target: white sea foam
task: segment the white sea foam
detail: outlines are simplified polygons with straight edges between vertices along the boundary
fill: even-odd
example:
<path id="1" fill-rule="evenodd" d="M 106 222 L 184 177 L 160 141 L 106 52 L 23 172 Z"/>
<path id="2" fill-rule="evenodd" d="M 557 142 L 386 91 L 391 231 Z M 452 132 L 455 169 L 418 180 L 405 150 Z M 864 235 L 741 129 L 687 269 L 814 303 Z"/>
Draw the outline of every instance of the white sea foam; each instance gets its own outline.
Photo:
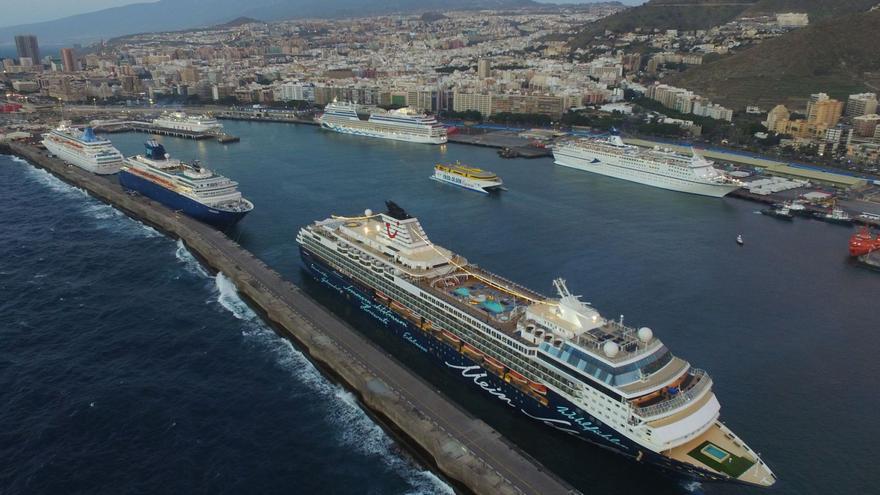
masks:
<path id="1" fill-rule="evenodd" d="M 207 278 L 211 276 L 202 265 L 188 249 L 181 239 L 177 239 L 177 248 L 175 252 L 176 258 L 183 263 L 186 270 L 190 273 Z"/>
<path id="2" fill-rule="evenodd" d="M 692 494 L 701 495 L 704 493 L 702 488 L 703 488 L 701 483 L 697 481 L 688 481 L 686 482 L 682 482 L 682 486 L 686 492 Z"/>
<path id="3" fill-rule="evenodd" d="M 454 494 L 452 488 L 430 471 L 421 469 L 399 453 L 392 439 L 363 411 L 355 397 L 343 388 L 328 381 L 313 365 L 310 361 L 287 340 L 278 336 L 241 300 L 233 283 L 221 272 L 216 276 L 217 302 L 244 323 L 242 333 L 246 340 L 273 354 L 278 364 L 290 373 L 291 377 L 310 388 L 322 400 L 316 401 L 327 405 L 327 417 L 337 428 L 338 439 L 347 446 L 367 455 L 377 455 L 391 471 L 404 478 L 411 487 L 410 494 Z"/>
<path id="4" fill-rule="evenodd" d="M 90 197 L 86 190 L 68 184 L 45 170 L 34 167 L 28 165 L 27 172 L 35 181 L 56 193 L 64 196 L 74 201 L 83 197 L 87 198 L 87 201 L 74 203 L 83 213 L 98 221 L 96 225 L 100 228 L 134 235 L 140 237 L 160 237 L 160 233 L 151 227 L 129 217 L 117 209 Z M 14 157 L 19 163 L 28 163 L 24 160 Z"/>

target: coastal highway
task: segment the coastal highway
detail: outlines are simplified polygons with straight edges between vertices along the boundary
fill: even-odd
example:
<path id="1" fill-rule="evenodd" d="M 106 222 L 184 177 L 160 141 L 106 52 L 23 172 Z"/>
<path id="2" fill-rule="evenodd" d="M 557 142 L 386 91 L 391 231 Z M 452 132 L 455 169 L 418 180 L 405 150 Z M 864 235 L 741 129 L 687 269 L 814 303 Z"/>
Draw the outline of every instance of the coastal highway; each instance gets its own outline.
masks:
<path id="1" fill-rule="evenodd" d="M 182 240 L 206 265 L 230 278 L 247 301 L 282 334 L 298 343 L 311 359 L 354 391 L 368 410 L 395 434 L 400 436 L 422 457 L 432 461 L 436 468 L 461 489 L 480 494 L 572 494 L 577 492 L 507 441 L 484 422 L 472 417 L 363 336 L 221 232 L 141 196 L 126 194 L 113 178 L 100 177 L 47 156 L 45 152 L 29 145 L 10 143 L 10 151 L 132 216 Z M 293 254 L 293 233 L 290 247 Z"/>

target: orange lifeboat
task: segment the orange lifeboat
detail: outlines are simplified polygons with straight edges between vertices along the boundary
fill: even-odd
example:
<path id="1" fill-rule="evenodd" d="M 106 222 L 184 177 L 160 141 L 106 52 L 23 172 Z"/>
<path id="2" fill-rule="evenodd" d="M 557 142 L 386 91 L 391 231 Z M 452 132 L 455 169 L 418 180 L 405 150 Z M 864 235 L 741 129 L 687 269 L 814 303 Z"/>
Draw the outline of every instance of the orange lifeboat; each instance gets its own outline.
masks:
<path id="1" fill-rule="evenodd" d="M 484 359 L 484 363 L 489 370 L 501 376 L 503 375 L 505 366 L 500 363 L 496 360 L 490 357 L 486 356 Z"/>
<path id="2" fill-rule="evenodd" d="M 470 345 L 464 344 L 461 349 L 461 352 L 473 360 L 478 363 L 482 361 L 484 357 L 483 353 L 472 347 Z"/>
<path id="3" fill-rule="evenodd" d="M 461 339 L 453 334 L 443 329 L 440 334 L 441 339 L 445 342 L 451 345 L 457 349 L 461 346 Z"/>
<path id="4" fill-rule="evenodd" d="M 529 388 L 534 392 L 541 395 L 546 395 L 547 391 L 547 387 L 545 385 L 535 382 L 530 382 L 529 384 Z"/>
<path id="5" fill-rule="evenodd" d="M 525 387 L 530 382 L 520 374 L 510 369 L 505 376 L 505 381 L 521 387 Z"/>
<path id="6" fill-rule="evenodd" d="M 867 226 L 861 229 L 850 238 L 849 247 L 849 252 L 852 257 L 856 257 L 868 254 L 876 250 L 880 250 L 880 236 L 873 236 Z"/>

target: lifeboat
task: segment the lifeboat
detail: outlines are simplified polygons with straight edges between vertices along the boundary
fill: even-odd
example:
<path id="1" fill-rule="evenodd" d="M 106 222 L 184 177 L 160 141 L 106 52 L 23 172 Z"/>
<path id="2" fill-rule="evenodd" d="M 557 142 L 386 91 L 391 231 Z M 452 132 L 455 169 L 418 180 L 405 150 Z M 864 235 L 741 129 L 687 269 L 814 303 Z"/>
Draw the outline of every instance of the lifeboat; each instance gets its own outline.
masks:
<path id="1" fill-rule="evenodd" d="M 486 356 L 483 361 L 487 369 L 501 376 L 503 375 L 505 367 L 500 363 L 496 360 L 490 357 Z"/>
<path id="2" fill-rule="evenodd" d="M 524 387 L 528 385 L 529 381 L 524 377 L 520 374 L 510 369 L 505 376 L 505 381 L 521 387 Z"/>
<path id="3" fill-rule="evenodd" d="M 530 382 L 529 385 L 530 390 L 531 390 L 536 393 L 542 395 L 546 395 L 547 391 L 547 387 L 545 385 L 535 382 Z"/>
<path id="4" fill-rule="evenodd" d="M 391 309 L 395 310 L 397 312 L 406 316 L 409 316 L 413 313 L 409 309 L 396 301 L 391 300 L 390 305 Z"/>
<path id="5" fill-rule="evenodd" d="M 380 291 L 375 291 L 375 295 L 377 299 L 386 304 L 388 304 L 390 300 L 390 299 L 387 295 Z"/>
<path id="6" fill-rule="evenodd" d="M 457 349 L 461 346 L 461 339 L 453 334 L 443 329 L 440 334 L 440 338 L 445 342 L 451 345 Z"/>
<path id="7" fill-rule="evenodd" d="M 876 236 L 872 235 L 868 227 L 863 227 L 850 238 L 849 247 L 849 252 L 852 257 L 856 257 L 868 254 L 876 250 L 880 250 L 880 235 Z"/>
<path id="8" fill-rule="evenodd" d="M 478 363 L 482 361 L 484 357 L 484 354 L 469 345 L 465 344 L 461 347 L 461 352 L 471 359 Z"/>

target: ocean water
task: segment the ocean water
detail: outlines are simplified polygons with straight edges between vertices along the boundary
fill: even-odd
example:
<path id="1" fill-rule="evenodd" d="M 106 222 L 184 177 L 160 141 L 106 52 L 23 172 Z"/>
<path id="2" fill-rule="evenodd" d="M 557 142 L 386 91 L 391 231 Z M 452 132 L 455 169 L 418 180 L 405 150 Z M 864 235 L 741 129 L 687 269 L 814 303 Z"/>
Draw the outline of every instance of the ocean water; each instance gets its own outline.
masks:
<path id="1" fill-rule="evenodd" d="M 807 220 L 784 223 L 757 214 L 758 205 L 734 199 L 717 200 L 663 191 L 552 165 L 552 160 L 501 160 L 491 149 L 454 145 L 435 147 L 331 134 L 310 126 L 226 121 L 227 131 L 243 139 L 233 145 L 162 138 L 168 152 L 182 159 L 198 159 L 236 180 L 257 208 L 229 234 L 471 412 L 492 425 L 584 493 L 701 493 L 714 494 L 759 493 L 755 488 L 715 485 L 680 485 L 614 455 L 526 420 L 450 375 L 426 363 L 366 317 L 348 309 L 304 277 L 293 238 L 299 226 L 335 214 L 356 214 L 367 208 L 378 210 L 390 198 L 420 218 L 429 238 L 466 256 L 469 260 L 541 292 L 552 294 L 551 279 L 562 275 L 573 293 L 581 294 L 609 318 L 623 315 L 627 324 L 651 327 L 676 354 L 711 373 L 722 408 L 722 420 L 765 457 L 780 479 L 773 492 L 783 494 L 871 493 L 880 481 L 870 455 L 880 431 L 874 418 L 880 402 L 873 390 L 880 363 L 874 356 L 880 340 L 877 330 L 880 275 L 855 266 L 845 258 L 850 229 Z M 428 180 L 435 162 L 456 160 L 496 171 L 510 190 L 497 196 L 485 196 Z M 440 490 L 422 470 L 405 463 L 406 469 L 381 468 L 398 484 L 385 491 Z M 111 135 L 118 148 L 126 154 L 141 153 L 144 134 Z M 270 397 L 280 388 L 295 387 L 296 375 L 280 373 L 257 388 Z M 243 370 L 261 360 L 236 340 L 229 350 Z M 349 480 L 324 476 L 323 483 L 341 491 L 353 489 Z M 216 280 L 207 279 L 202 299 L 217 304 Z M 337 449 L 346 434 L 333 434 L 323 446 Z M 161 445 L 143 452 L 144 457 L 168 455 Z M 228 397 L 228 383 L 203 380 Z M 277 447 L 289 456 L 301 455 L 296 445 Z M 273 456 L 261 462 L 290 464 L 284 456 Z M 279 416 L 297 414 L 298 406 L 278 411 Z M 192 468 L 202 469 L 211 463 L 197 458 Z M 739 248 L 733 240 L 742 233 L 747 246 Z M 134 248 L 128 246 L 122 258 L 129 259 Z M 237 320 L 234 324 L 259 324 L 252 320 Z M 218 455 L 228 447 L 218 441 Z M 225 418 L 232 423 L 249 418 Z"/>
<path id="2" fill-rule="evenodd" d="M 451 493 L 451 489 L 432 473 L 415 464 L 359 407 L 353 395 L 324 378 L 296 348 L 273 332 L 242 302 L 228 278 L 209 275 L 183 246 L 44 172 L 7 156 L 0 156 L 0 187 L 6 212 L 0 219 L 0 488 L 0 494 L 123 493 Z"/>

